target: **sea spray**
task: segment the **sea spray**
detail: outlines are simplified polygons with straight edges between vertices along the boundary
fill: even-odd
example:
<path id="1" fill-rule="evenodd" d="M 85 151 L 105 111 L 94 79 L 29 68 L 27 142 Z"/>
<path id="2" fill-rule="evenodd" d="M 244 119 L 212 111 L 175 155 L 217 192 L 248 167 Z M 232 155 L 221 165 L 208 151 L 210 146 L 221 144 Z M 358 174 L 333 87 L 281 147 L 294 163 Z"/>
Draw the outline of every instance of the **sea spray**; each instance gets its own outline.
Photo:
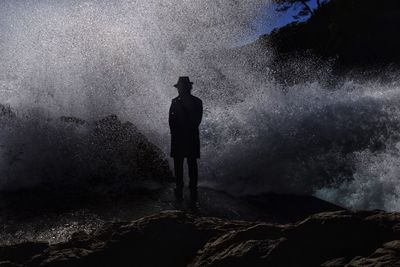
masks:
<path id="1" fill-rule="evenodd" d="M 214 187 L 237 195 L 256 194 L 270 191 L 301 194 L 314 194 L 348 207 L 398 209 L 398 194 L 396 177 L 396 147 L 400 120 L 398 106 L 400 90 L 394 74 L 392 81 L 376 82 L 379 77 L 354 82 L 351 76 L 341 83 L 327 87 L 332 77 L 329 67 L 305 68 L 309 64 L 300 59 L 291 66 L 315 72 L 321 82 L 298 82 L 287 87 L 274 80 L 275 67 L 269 64 L 272 52 L 268 47 L 255 45 L 237 47 L 238 40 L 254 33 L 252 22 L 270 1 L 73 1 L 2 1 L 0 21 L 0 102 L 11 105 L 18 113 L 31 115 L 24 123 L 34 125 L 32 110 L 45 114 L 37 117 L 58 121 L 59 116 L 74 116 L 89 120 L 95 120 L 114 113 L 124 121 L 130 121 L 167 155 L 169 148 L 168 110 L 172 98 L 176 95 L 173 85 L 180 75 L 189 75 L 194 82 L 193 93 L 203 99 L 205 112 L 201 127 L 202 155 L 200 162 L 201 184 Z M 3 180 L 13 153 L 2 153 L 0 166 Z M 14 144 L 3 139 L 3 151 L 17 151 Z M 32 131 L 19 131 L 20 140 L 32 139 Z M 11 177 L 17 187 L 21 182 L 19 174 Z M 53 148 L 44 144 L 37 151 L 47 148 L 50 156 Z M 59 134 L 48 137 L 57 139 Z M 33 152 L 32 159 L 38 159 Z M 12 123 L 5 127 L 14 127 Z"/>

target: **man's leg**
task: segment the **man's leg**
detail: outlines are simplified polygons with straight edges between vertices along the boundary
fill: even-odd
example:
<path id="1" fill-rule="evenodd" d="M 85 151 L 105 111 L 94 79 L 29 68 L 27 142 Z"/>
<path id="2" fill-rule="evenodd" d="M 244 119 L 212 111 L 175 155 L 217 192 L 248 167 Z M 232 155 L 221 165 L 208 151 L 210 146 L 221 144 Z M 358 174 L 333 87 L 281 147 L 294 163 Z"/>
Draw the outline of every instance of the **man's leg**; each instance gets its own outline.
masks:
<path id="1" fill-rule="evenodd" d="M 197 202 L 198 196 L 197 190 L 198 178 L 198 170 L 197 159 L 195 158 L 188 158 L 187 160 L 189 172 L 189 176 L 190 180 L 189 186 L 191 194 L 191 200 L 193 203 Z"/>
<path id="2" fill-rule="evenodd" d="M 174 158 L 174 170 L 176 182 L 175 195 L 178 199 L 182 199 L 183 197 L 183 188 L 184 184 L 183 179 L 183 164 L 184 158 Z"/>

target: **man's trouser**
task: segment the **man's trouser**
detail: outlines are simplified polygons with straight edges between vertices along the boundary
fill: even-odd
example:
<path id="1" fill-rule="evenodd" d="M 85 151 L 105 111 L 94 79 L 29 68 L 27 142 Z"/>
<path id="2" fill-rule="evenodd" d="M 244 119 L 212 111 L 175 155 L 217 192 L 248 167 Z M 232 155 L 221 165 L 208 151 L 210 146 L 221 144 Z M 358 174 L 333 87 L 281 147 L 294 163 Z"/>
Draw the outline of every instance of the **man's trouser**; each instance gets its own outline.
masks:
<path id="1" fill-rule="evenodd" d="M 190 178 L 189 186 L 191 194 L 191 200 L 193 201 L 197 201 L 197 192 L 198 174 L 198 170 L 197 159 L 195 158 L 187 158 L 187 162 L 189 171 L 189 180 Z M 184 158 L 174 158 L 174 169 L 176 180 L 176 190 L 180 193 L 182 192 L 184 184 L 183 179 L 183 168 Z"/>

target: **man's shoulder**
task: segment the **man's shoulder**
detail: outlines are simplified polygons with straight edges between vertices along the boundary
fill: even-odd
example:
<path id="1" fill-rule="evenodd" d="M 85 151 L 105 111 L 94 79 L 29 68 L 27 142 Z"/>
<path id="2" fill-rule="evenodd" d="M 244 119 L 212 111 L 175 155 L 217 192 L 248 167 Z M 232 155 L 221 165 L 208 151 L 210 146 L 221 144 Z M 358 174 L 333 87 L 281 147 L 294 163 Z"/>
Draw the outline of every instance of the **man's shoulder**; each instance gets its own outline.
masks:
<path id="1" fill-rule="evenodd" d="M 197 97 L 192 95 L 192 99 L 197 102 L 200 103 L 202 103 L 202 100 L 201 99 Z"/>
<path id="2" fill-rule="evenodd" d="M 202 100 L 199 98 L 195 96 L 191 95 L 190 94 L 190 98 L 195 102 L 199 104 L 202 104 Z M 176 103 L 180 101 L 182 99 L 180 98 L 182 97 L 178 96 L 172 99 L 172 103 Z"/>

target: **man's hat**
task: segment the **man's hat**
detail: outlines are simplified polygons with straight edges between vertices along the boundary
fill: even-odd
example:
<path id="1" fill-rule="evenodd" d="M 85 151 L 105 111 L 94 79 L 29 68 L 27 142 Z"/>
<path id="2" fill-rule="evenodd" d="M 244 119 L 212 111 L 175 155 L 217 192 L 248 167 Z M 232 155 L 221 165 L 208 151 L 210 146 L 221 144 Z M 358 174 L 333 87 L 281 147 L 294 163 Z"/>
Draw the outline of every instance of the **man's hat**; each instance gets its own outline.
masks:
<path id="1" fill-rule="evenodd" d="M 176 84 L 173 86 L 177 88 L 180 87 L 182 85 L 194 84 L 192 83 L 194 82 L 191 82 L 188 76 L 182 76 L 180 77 L 179 78 L 177 84 Z"/>

